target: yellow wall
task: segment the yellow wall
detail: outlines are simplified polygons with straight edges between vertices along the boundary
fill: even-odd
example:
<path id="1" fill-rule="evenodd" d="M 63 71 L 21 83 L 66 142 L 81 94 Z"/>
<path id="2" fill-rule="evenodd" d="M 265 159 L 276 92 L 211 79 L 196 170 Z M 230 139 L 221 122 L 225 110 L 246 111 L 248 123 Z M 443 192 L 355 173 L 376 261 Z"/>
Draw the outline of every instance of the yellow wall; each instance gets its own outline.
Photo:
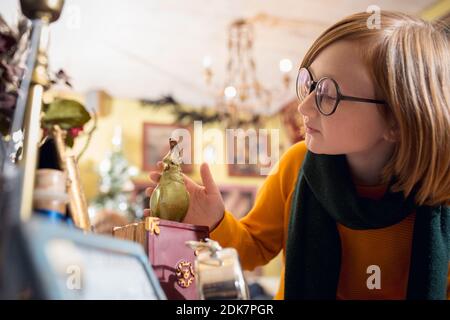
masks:
<path id="1" fill-rule="evenodd" d="M 420 15 L 423 19 L 428 20 L 435 20 L 450 12 L 450 0 L 439 0 L 434 3 L 423 11 Z"/>

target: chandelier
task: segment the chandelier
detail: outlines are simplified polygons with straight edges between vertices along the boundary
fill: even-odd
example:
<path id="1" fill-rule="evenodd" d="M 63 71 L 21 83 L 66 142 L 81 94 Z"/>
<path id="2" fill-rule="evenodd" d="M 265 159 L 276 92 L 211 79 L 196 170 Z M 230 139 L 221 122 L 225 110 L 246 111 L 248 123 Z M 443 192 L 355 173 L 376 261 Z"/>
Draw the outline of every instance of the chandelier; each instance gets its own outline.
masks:
<path id="1" fill-rule="evenodd" d="M 280 90 L 272 89 L 270 90 L 261 83 L 257 76 L 255 59 L 253 54 L 254 36 L 254 24 L 249 20 L 240 19 L 231 23 L 228 30 L 228 37 L 227 41 L 228 53 L 228 58 L 226 64 L 226 73 L 224 83 L 216 92 L 216 99 L 215 104 L 217 111 L 221 116 L 228 126 L 245 126 L 251 124 L 256 125 L 260 125 L 273 109 L 274 97 L 276 93 L 280 94 Z M 292 62 L 288 59 L 282 59 L 280 62 L 280 70 L 282 74 L 283 91 L 287 91 L 291 83 L 289 73 L 292 69 Z M 205 79 L 208 85 L 211 85 L 211 81 L 213 74 L 211 67 L 211 58 L 207 56 L 203 62 Z"/>

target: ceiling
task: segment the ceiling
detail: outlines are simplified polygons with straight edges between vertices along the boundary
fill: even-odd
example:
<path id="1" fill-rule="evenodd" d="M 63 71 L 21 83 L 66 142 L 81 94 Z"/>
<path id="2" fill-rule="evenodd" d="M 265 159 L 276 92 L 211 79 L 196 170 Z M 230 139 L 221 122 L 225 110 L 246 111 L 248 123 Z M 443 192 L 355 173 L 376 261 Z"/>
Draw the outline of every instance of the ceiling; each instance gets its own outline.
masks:
<path id="1" fill-rule="evenodd" d="M 188 0 L 130 0 L 126 1 L 112 0 L 66 0 L 61 18 L 51 26 L 51 41 L 49 50 L 50 68 L 55 71 L 62 68 L 72 77 L 75 90 L 82 93 L 90 90 L 103 89 L 113 96 L 121 98 L 144 99 L 154 99 L 166 94 L 171 94 L 180 102 L 196 106 L 213 104 L 213 88 L 206 85 L 203 76 L 203 58 L 206 54 L 212 58 L 213 84 L 222 85 L 225 73 L 227 26 L 235 19 L 266 15 L 279 22 L 274 24 L 263 22 L 256 24 L 254 51 L 258 78 L 265 87 L 273 88 L 281 86 L 281 77 L 278 64 L 280 59 L 289 58 L 294 63 L 293 78 L 299 62 L 309 45 L 329 25 L 348 14 L 360 11 L 366 11 L 369 5 L 376 5 L 385 10 L 395 10 L 417 15 L 436 1 L 432 0 L 314 0 Z M 1 0 L 0 13 L 9 21 L 17 16 L 18 0 Z M 275 109 L 294 96 L 293 89 L 278 98 Z"/>

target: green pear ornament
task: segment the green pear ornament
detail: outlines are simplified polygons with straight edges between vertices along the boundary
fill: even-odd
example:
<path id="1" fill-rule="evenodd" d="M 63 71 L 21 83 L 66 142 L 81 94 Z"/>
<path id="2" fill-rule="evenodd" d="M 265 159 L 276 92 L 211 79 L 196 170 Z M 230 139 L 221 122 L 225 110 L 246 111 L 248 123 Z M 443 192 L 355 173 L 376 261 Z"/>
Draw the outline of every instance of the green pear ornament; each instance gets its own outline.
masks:
<path id="1" fill-rule="evenodd" d="M 179 147 L 183 137 L 180 137 L 179 142 L 171 138 L 169 140 L 170 150 L 167 155 L 163 158 L 163 171 L 159 183 L 152 193 L 150 200 L 150 206 L 151 216 L 167 220 L 182 222 L 189 208 L 189 194 L 187 191 L 184 181 L 181 169 L 183 149 Z"/>

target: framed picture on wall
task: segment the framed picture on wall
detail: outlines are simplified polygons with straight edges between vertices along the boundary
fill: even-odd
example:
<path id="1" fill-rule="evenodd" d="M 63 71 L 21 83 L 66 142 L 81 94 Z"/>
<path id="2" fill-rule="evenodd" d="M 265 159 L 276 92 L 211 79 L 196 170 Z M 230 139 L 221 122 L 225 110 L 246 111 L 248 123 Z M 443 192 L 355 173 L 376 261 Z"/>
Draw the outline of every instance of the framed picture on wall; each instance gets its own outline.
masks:
<path id="1" fill-rule="evenodd" d="M 264 164 L 265 158 L 271 156 L 267 153 L 270 152 L 270 136 L 260 132 L 254 141 L 248 137 L 242 140 L 242 145 L 238 144 L 238 137 L 227 138 L 227 143 L 226 147 L 228 166 L 227 164 L 229 176 L 238 176 L 259 177 L 263 178 L 267 175 L 262 173 L 262 170 L 270 168 L 270 164 L 268 165 Z M 257 158 L 252 160 L 252 156 Z"/>
<path id="2" fill-rule="evenodd" d="M 183 139 L 180 146 L 183 148 L 183 162 L 182 169 L 183 173 L 189 173 L 193 171 L 192 160 L 192 141 L 191 137 L 192 130 L 187 127 L 170 124 L 148 123 L 143 123 L 143 153 L 142 167 L 144 171 L 149 171 L 158 170 L 157 166 L 157 162 L 162 160 L 169 151 L 170 149 L 169 142 L 169 138 L 173 138 L 179 141 L 179 135 L 183 133 Z M 189 134 L 187 135 L 177 129 L 188 130 Z"/>
<path id="3" fill-rule="evenodd" d="M 253 206 L 256 196 L 257 190 L 256 186 L 227 185 L 226 185 L 219 185 L 219 189 L 223 198 L 226 210 L 230 212 L 238 219 L 243 217 L 250 211 Z"/>

